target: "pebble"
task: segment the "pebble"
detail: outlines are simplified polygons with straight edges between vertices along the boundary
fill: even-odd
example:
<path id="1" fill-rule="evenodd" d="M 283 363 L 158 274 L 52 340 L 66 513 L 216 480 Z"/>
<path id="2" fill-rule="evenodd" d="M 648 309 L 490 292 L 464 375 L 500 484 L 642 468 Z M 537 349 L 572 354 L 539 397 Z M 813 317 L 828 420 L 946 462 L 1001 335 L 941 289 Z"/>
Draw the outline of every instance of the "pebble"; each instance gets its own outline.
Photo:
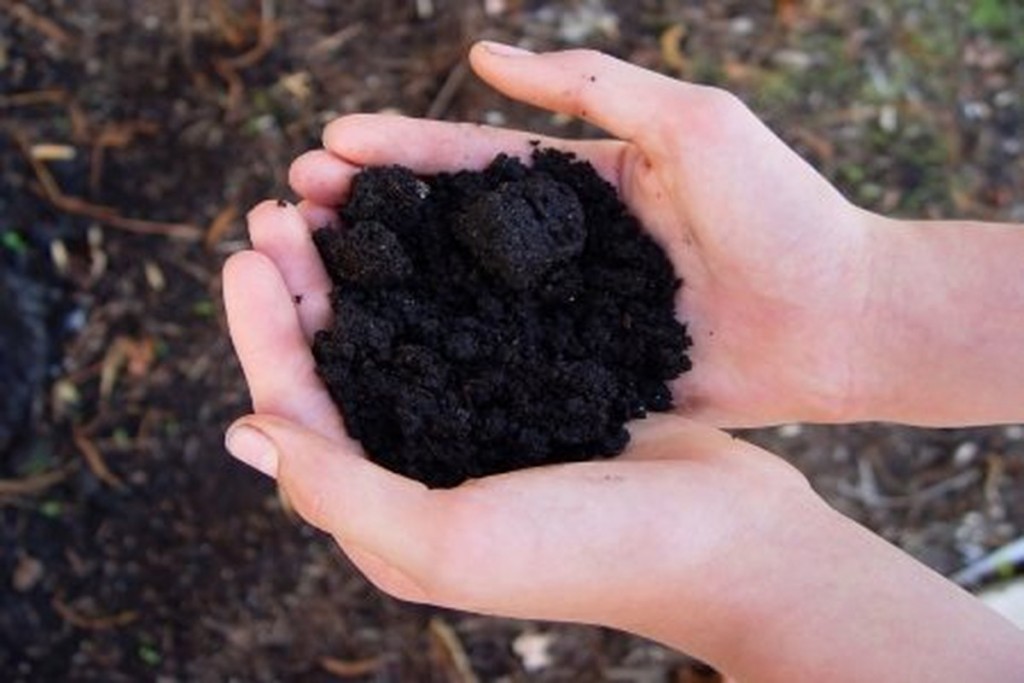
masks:
<path id="1" fill-rule="evenodd" d="M 796 71 L 805 71 L 813 65 L 813 60 L 810 54 L 802 51 L 790 49 L 783 49 L 776 52 L 772 55 L 773 62 L 778 66 Z"/>
<path id="2" fill-rule="evenodd" d="M 734 35 L 741 36 L 747 36 L 753 33 L 756 27 L 754 20 L 748 16 L 740 16 L 732 20 L 729 25 L 729 29 Z"/>
<path id="3" fill-rule="evenodd" d="M 791 439 L 800 436 L 803 432 L 803 426 L 800 424 L 793 423 L 795 424 L 789 424 L 783 425 L 777 428 L 777 432 L 781 438 Z"/>
<path id="4" fill-rule="evenodd" d="M 980 450 L 977 444 L 973 442 L 964 442 L 959 445 L 954 452 L 953 459 L 955 466 L 962 468 L 968 466 L 975 460 Z"/>
<path id="5" fill-rule="evenodd" d="M 15 590 L 23 593 L 28 591 L 35 587 L 45 574 L 45 570 L 43 564 L 38 560 L 28 555 L 22 555 L 19 559 L 12 576 L 12 585 Z"/>
<path id="6" fill-rule="evenodd" d="M 554 639 L 550 633 L 525 632 L 515 638 L 512 644 L 512 649 L 520 659 L 521 663 L 527 674 L 541 670 L 551 665 L 553 661 L 550 650 Z"/>
<path id="7" fill-rule="evenodd" d="M 880 108 L 878 121 L 881 129 L 886 132 L 891 133 L 897 130 L 899 121 L 897 109 L 892 105 L 887 104 Z"/>

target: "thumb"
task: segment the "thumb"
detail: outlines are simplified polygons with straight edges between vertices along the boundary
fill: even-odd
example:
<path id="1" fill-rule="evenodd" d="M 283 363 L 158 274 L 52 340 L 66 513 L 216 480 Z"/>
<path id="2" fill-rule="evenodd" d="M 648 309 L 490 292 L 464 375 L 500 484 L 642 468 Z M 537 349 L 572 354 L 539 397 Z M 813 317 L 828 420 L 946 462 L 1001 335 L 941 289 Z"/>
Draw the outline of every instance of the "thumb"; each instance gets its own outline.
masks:
<path id="1" fill-rule="evenodd" d="M 485 41 L 475 44 L 470 53 L 470 62 L 475 72 L 493 87 L 513 98 L 539 107 L 588 120 L 621 139 L 637 143 L 646 149 L 659 150 L 657 127 L 651 113 L 662 113 L 687 106 L 701 87 L 673 79 L 592 50 L 574 50 L 537 54 L 507 45 Z"/>
<path id="2" fill-rule="evenodd" d="M 383 469 L 364 458 L 350 442 L 335 441 L 279 417 L 258 414 L 241 418 L 229 428 L 226 438 L 226 449 L 235 457 L 265 474 L 274 477 L 297 511 L 306 521 L 334 537 L 361 566 L 360 557 L 372 557 L 374 567 L 388 567 L 412 576 L 420 567 L 429 566 L 429 525 L 435 524 L 440 507 L 424 486 Z"/>

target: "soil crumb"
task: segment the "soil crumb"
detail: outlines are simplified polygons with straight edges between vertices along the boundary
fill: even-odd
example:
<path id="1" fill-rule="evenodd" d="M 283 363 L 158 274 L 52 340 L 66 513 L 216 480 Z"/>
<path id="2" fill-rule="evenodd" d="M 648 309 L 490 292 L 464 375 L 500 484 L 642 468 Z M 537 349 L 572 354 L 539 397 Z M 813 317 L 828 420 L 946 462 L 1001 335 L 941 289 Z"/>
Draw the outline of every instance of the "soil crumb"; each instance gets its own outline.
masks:
<path id="1" fill-rule="evenodd" d="M 347 430 L 380 465 L 435 487 L 452 487 L 466 480 L 532 466 L 605 457 L 620 453 L 629 442 L 625 422 L 673 405 L 667 382 L 690 368 L 686 327 L 675 319 L 675 294 L 680 284 L 669 260 L 590 164 L 554 149 L 534 150 L 531 165 L 501 154 L 484 170 L 419 177 L 401 166 L 367 168 L 354 179 L 350 200 L 340 211 L 343 227 L 317 230 L 313 237 L 333 281 L 333 326 L 317 333 L 312 347 L 319 373 L 342 412 Z"/>

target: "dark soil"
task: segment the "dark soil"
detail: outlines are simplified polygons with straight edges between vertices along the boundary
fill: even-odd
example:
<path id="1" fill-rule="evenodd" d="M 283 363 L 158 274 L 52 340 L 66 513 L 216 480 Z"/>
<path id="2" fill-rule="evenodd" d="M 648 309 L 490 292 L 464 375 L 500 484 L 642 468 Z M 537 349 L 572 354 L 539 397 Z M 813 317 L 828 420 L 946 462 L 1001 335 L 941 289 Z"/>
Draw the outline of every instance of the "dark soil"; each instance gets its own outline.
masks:
<path id="1" fill-rule="evenodd" d="M 666 382 L 689 368 L 686 328 L 675 319 L 674 297 L 680 283 L 668 259 L 590 164 L 556 150 L 535 151 L 531 167 L 501 154 L 484 170 L 420 178 L 400 166 L 364 170 L 355 180 L 351 201 L 340 211 L 347 228 L 319 230 L 313 235 L 336 286 L 331 299 L 336 316 L 333 327 L 316 335 L 314 350 L 320 374 L 343 413 L 347 429 L 379 464 L 434 486 L 453 486 L 465 480 L 527 467 L 615 455 L 629 443 L 626 421 L 672 408 L 672 397 Z"/>
<path id="2" fill-rule="evenodd" d="M 5 351 L 0 357 L 0 413 L 0 452 L 6 451 L 26 428 L 32 404 L 46 376 L 47 346 L 47 332 L 45 322 L 46 305 L 41 287 L 33 281 L 13 271 L 0 270 L 0 347 Z"/>

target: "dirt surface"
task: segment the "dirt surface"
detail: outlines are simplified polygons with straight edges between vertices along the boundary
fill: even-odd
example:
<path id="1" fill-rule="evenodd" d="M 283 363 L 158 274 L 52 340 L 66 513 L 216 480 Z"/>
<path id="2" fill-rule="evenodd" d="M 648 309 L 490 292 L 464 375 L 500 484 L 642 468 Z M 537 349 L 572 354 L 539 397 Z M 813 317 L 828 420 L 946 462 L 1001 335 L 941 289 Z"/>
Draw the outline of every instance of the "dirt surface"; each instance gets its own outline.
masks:
<path id="1" fill-rule="evenodd" d="M 506 125 L 572 137 L 597 133 L 578 121 L 513 104 L 488 91 L 470 75 L 463 60 L 468 43 L 479 37 L 506 39 L 538 50 L 576 44 L 599 48 L 671 75 L 730 87 L 857 203 L 895 215 L 1024 220 L 1023 38 L 1018 4 L 1007 0 L 824 3 L 642 0 L 635 3 L 483 1 L 175 0 L 0 0 L 0 264 L 45 304 L 18 318 L 48 339 L 42 381 L 0 462 L 0 666 L 4 680 L 698 681 L 683 657 L 651 643 L 599 629 L 489 619 L 404 605 L 380 595 L 359 578 L 328 540 L 287 516 L 270 483 L 230 461 L 221 448 L 224 425 L 247 408 L 247 397 L 223 327 L 218 272 L 224 256 L 245 246 L 241 215 L 258 197 L 286 195 L 285 168 L 294 154 L 317 145 L 322 124 L 341 113 L 380 110 Z M 944 431 L 869 425 L 832 428 L 789 426 L 750 435 L 794 460 L 833 504 L 944 573 L 1024 533 L 1024 430 L 1020 426 Z"/>
<path id="2" fill-rule="evenodd" d="M 675 314 L 675 295 L 681 283 L 666 255 L 589 163 L 555 150 L 536 149 L 528 163 L 500 154 L 485 169 L 418 177 L 400 165 L 367 169 L 354 178 L 351 197 L 341 211 L 344 227 L 318 229 L 313 237 L 335 286 L 330 297 L 335 316 L 331 327 L 318 333 L 312 346 L 319 374 L 341 410 L 348 433 L 361 442 L 371 460 L 434 487 L 451 487 L 472 479 L 528 467 L 606 457 L 620 453 L 630 441 L 625 422 L 673 407 L 667 382 L 691 366 L 685 352 L 690 341 Z"/>

